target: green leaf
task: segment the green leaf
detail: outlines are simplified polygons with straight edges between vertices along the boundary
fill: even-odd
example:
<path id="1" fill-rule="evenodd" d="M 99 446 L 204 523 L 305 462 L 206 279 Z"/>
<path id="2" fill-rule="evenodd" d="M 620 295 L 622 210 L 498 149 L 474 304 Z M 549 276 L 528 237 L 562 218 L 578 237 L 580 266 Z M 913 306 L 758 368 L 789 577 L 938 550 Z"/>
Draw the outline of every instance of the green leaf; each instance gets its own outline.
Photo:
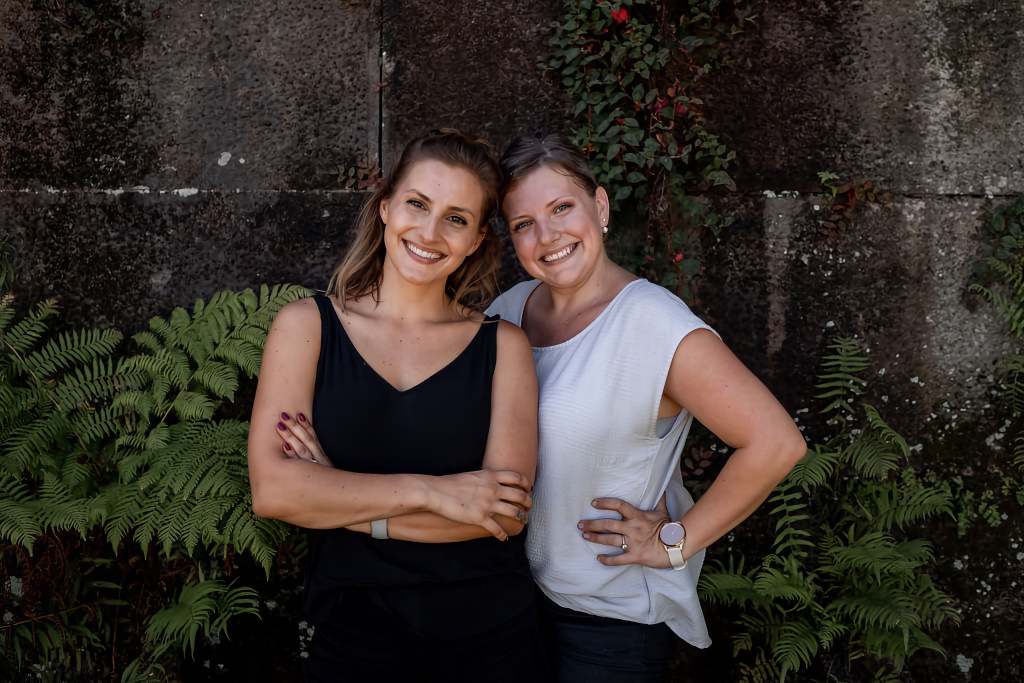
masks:
<path id="1" fill-rule="evenodd" d="M 606 156 L 607 159 L 610 160 L 614 159 L 620 150 L 622 145 L 618 143 L 612 143 L 609 147 Z"/>
<path id="2" fill-rule="evenodd" d="M 642 130 L 636 129 L 628 129 L 623 136 L 623 142 L 628 145 L 636 147 L 640 145 L 643 139 L 644 134 Z"/>
<path id="3" fill-rule="evenodd" d="M 701 263 L 698 259 L 684 259 L 681 268 L 684 274 L 693 276 L 700 273 Z"/>
<path id="4" fill-rule="evenodd" d="M 630 183 L 636 183 L 634 184 L 643 183 L 646 181 L 646 177 L 641 173 L 633 171 L 628 174 L 627 179 Z"/>
<path id="5" fill-rule="evenodd" d="M 614 197 L 614 201 L 621 201 L 629 197 L 632 191 L 631 187 L 627 185 L 620 188 L 616 193 Z"/>

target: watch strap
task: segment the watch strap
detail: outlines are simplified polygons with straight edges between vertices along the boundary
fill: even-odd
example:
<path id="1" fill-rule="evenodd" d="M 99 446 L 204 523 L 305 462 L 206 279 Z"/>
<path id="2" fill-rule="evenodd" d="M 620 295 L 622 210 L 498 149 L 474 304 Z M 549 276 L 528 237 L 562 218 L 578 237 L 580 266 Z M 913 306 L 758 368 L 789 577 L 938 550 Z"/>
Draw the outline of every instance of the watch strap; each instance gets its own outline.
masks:
<path id="1" fill-rule="evenodd" d="M 684 544 L 682 543 L 678 546 L 665 546 L 674 570 L 681 570 L 685 568 L 687 564 L 687 560 L 683 558 L 682 548 Z"/>
<path id="2" fill-rule="evenodd" d="M 388 539 L 389 537 L 387 531 L 387 519 L 383 519 L 379 520 L 371 521 L 371 536 L 376 539 Z"/>

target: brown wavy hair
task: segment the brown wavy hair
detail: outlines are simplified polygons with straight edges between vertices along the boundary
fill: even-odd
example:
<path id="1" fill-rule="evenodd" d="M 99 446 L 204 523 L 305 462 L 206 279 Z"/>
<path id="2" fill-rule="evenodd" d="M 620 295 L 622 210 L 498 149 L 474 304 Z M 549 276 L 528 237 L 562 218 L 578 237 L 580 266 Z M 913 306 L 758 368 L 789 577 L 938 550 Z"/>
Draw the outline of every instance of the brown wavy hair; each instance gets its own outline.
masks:
<path id="1" fill-rule="evenodd" d="M 550 166 L 555 170 L 571 179 L 593 198 L 599 186 L 590 169 L 590 164 L 579 149 L 568 139 L 558 134 L 518 136 L 505 152 L 500 161 L 500 169 L 503 177 L 499 192 L 502 201 L 520 180 L 541 167 Z"/>
<path id="2" fill-rule="evenodd" d="M 498 275 L 502 250 L 494 230 L 490 228 L 497 210 L 501 174 L 491 144 L 482 139 L 450 128 L 432 131 L 409 142 L 382 184 L 363 206 L 358 218 L 356 236 L 331 278 L 327 293 L 336 296 L 344 311 L 348 302 L 369 295 L 379 303 L 379 290 L 386 253 L 384 238 L 385 225 L 380 216 L 380 202 L 390 198 L 408 171 L 416 162 L 433 160 L 470 172 L 477 179 L 485 195 L 480 226 L 483 239 L 480 245 L 447 279 L 445 292 L 455 303 L 473 311 L 483 311 L 496 296 L 498 289 Z"/>

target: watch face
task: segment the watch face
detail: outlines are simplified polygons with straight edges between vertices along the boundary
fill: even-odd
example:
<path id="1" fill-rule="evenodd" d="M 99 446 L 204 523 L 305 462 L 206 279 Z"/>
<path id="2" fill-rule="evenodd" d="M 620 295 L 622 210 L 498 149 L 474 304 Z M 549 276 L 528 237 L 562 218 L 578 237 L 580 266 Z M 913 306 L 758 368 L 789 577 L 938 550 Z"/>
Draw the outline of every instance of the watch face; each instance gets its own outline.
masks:
<path id="1" fill-rule="evenodd" d="M 673 522 L 663 526 L 659 534 L 661 540 L 664 545 L 672 546 L 677 545 L 682 542 L 685 536 L 685 532 L 682 526 L 678 523 Z"/>

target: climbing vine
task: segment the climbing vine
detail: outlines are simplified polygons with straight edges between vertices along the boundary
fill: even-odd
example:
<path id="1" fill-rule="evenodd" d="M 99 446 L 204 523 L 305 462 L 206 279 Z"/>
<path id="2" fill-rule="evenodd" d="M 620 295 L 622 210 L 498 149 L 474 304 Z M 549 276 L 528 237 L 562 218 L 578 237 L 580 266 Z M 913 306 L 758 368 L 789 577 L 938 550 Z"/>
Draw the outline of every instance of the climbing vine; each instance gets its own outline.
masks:
<path id="1" fill-rule="evenodd" d="M 627 268 L 673 290 L 688 300 L 692 297 L 693 279 L 701 273 L 701 264 L 690 242 L 702 227 L 716 235 L 733 221 L 711 211 L 691 193 L 717 186 L 736 189 L 727 169 L 736 156 L 709 130 L 702 93 L 704 76 L 722 62 L 719 46 L 755 17 L 738 2 L 724 3 L 714 0 L 662 3 L 645 0 L 568 0 L 552 41 L 555 53 L 541 68 L 558 77 L 572 101 L 573 140 L 588 158 L 599 182 L 608 191 L 613 211 L 613 236 L 617 238 L 615 256 Z M 630 232 L 644 236 L 639 241 L 629 242 Z"/>

